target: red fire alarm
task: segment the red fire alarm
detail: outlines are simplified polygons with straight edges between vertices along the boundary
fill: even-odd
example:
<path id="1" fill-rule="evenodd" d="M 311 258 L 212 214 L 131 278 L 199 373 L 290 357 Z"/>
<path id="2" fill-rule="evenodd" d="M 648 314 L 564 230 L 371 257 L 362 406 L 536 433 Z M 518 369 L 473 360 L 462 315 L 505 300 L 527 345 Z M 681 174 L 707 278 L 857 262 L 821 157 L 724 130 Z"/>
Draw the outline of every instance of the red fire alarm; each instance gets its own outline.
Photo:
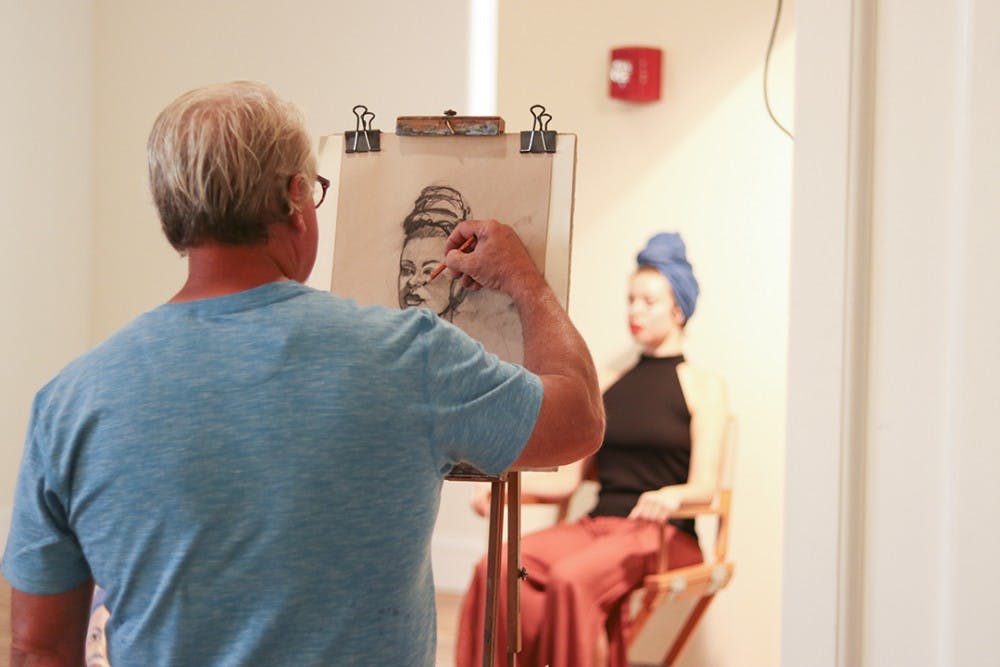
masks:
<path id="1" fill-rule="evenodd" d="M 647 102 L 660 100 L 660 92 L 662 49 L 647 47 L 622 47 L 611 50 L 611 61 L 609 74 L 610 92 L 612 98 L 636 102 Z"/>

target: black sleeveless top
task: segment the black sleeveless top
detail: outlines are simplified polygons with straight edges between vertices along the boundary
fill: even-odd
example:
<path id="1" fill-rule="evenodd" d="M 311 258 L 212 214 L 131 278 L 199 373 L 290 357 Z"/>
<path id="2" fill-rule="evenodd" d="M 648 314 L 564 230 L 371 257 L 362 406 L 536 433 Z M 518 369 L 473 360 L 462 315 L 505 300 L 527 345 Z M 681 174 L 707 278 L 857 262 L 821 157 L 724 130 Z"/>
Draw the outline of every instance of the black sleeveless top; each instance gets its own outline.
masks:
<path id="1" fill-rule="evenodd" d="M 676 368 L 684 359 L 682 355 L 660 358 L 644 356 L 603 395 L 607 419 L 604 441 L 595 458 L 600 489 L 597 504 L 589 516 L 627 516 L 643 492 L 687 482 L 691 455 L 690 414 L 683 395 Z M 696 537 L 692 519 L 670 521 L 678 528 Z"/>

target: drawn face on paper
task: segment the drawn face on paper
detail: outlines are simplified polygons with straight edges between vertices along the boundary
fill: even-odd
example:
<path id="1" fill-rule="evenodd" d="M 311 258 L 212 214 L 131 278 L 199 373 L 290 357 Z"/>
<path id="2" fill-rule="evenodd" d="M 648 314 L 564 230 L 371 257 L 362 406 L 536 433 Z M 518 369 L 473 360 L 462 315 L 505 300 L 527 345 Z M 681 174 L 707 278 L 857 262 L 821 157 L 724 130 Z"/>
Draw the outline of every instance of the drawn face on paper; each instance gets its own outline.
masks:
<path id="1" fill-rule="evenodd" d="M 444 262 L 447 239 L 458 223 L 470 217 L 471 211 L 460 192 L 448 186 L 428 186 L 423 188 L 403 222 L 404 239 L 400 257 L 398 283 L 398 299 L 400 308 L 421 307 L 430 309 L 440 316 L 449 320 L 453 318 L 457 307 L 462 300 L 464 292 L 456 281 L 442 274 L 430 281 L 430 274 Z"/>
<path id="2" fill-rule="evenodd" d="M 431 274 L 443 261 L 447 239 L 446 235 L 434 233 L 429 235 L 412 237 L 405 241 L 400 258 L 398 284 L 399 308 L 418 307 L 427 308 L 446 318 L 453 310 L 453 282 L 445 273 L 440 274 L 432 281 L 427 282 Z"/>

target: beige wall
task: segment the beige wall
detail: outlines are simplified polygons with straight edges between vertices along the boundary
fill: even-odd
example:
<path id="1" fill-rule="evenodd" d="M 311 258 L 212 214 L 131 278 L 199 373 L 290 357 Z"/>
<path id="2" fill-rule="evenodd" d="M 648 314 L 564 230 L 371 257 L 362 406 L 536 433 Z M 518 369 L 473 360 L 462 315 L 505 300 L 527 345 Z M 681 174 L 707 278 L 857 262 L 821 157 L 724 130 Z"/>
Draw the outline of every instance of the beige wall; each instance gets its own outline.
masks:
<path id="1" fill-rule="evenodd" d="M 682 665 L 772 666 L 778 663 L 788 266 L 791 195 L 792 144 L 770 121 L 763 106 L 761 84 L 764 51 L 773 18 L 773 1 L 717 0 L 698 3 L 652 0 L 625 3 L 507 0 L 500 5 L 499 110 L 510 130 L 527 129 L 531 104 L 543 103 L 553 117 L 550 128 L 578 134 L 579 146 L 570 309 L 601 366 L 617 366 L 633 354 L 625 320 L 625 281 L 640 246 L 655 231 L 675 229 L 683 233 L 703 291 L 689 330 L 689 357 L 720 372 L 727 380 L 732 408 L 741 423 L 731 553 L 737 568 L 733 584 L 715 600 Z M 634 44 L 663 48 L 665 65 L 663 99 L 651 105 L 631 105 L 608 98 L 606 76 L 610 48 Z M 778 115 L 791 124 L 792 6 L 787 5 L 771 74 L 772 98 Z"/>
<path id="2" fill-rule="evenodd" d="M 92 185 L 93 55 L 91 8 L 87 2 L 5 2 L 0 3 L 0 69 L 4 90 L 0 113 L 0 197 L 3 202 L 5 257 L 0 265 L 3 323 L 0 327 L 0 472 L 0 548 L 5 543 L 14 486 L 33 394 L 64 364 L 87 347 L 89 317 Z"/>
<path id="3" fill-rule="evenodd" d="M 311 0 L 293 5 L 256 0 L 237 2 L 183 0 L 172 2 L 98 0 L 96 14 L 96 127 L 95 172 L 100 175 L 95 190 L 96 202 L 92 339 L 98 341 L 139 313 L 169 297 L 179 286 L 186 267 L 163 240 L 146 186 L 144 142 L 157 112 L 179 93 L 199 85 L 235 79 L 263 80 L 301 107 L 314 136 L 354 129 L 353 105 L 363 103 L 376 113 L 375 126 L 391 132 L 398 114 L 439 113 L 449 107 L 462 108 L 466 101 L 467 10 L 465 0 L 438 0 L 430 21 L 428 9 L 418 4 L 386 0 L 371 2 L 325 2 Z"/>
<path id="4" fill-rule="evenodd" d="M 997 663 L 996 619 L 1000 617 L 1000 575 L 974 575 L 985 563 L 991 568 L 1000 556 L 1000 541 L 994 528 L 1000 515 L 1000 458 L 995 417 L 1000 401 L 997 378 L 1000 373 L 1000 310 L 998 306 L 1000 222 L 1000 94 L 995 85 L 1000 67 L 1000 10 L 996 3 L 892 0 L 878 3 L 875 132 L 873 144 L 872 260 L 868 400 L 864 604 L 864 665 L 972 665 Z M 921 35 L 937 34 L 942 53 L 928 53 Z"/>

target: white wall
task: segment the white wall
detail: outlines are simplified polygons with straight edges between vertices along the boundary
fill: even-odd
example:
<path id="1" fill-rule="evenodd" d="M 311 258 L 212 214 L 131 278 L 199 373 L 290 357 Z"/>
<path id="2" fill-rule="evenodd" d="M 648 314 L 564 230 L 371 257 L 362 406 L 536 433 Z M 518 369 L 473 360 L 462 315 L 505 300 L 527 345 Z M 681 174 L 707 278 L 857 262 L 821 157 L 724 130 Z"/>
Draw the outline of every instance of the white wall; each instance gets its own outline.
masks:
<path id="1" fill-rule="evenodd" d="M 813 0 L 800 4 L 801 78 L 823 83 L 799 88 L 798 125 L 813 139 L 797 146 L 794 250 L 810 253 L 792 266 L 791 351 L 790 402 L 789 475 L 782 664 L 881 666 L 891 664 L 947 666 L 997 664 L 994 624 L 1000 612 L 1000 580 L 993 565 L 1000 556 L 1000 542 L 995 531 L 1000 497 L 995 480 L 1000 461 L 994 417 L 1000 398 L 996 385 L 1000 359 L 994 349 L 1000 333 L 995 290 L 1000 281 L 1000 267 L 995 260 L 1000 214 L 1000 130 L 1000 96 L 993 85 L 1000 70 L 1000 10 L 995 3 L 888 0 L 877 4 L 877 12 L 853 25 L 844 8 Z M 835 369 L 813 363 L 839 339 L 841 350 L 862 343 L 864 350 Z M 851 112 L 859 97 L 871 100 L 868 116 Z M 797 300 L 794 287 L 820 295 L 818 303 Z M 871 40 L 872 49 L 852 52 L 849 44 Z M 834 264 L 818 254 L 825 239 Z M 861 414 L 851 414 L 855 396 L 861 396 Z M 848 284 L 860 278 L 862 290 L 852 291 Z M 800 420 L 812 414 L 812 432 Z M 823 188 L 823 173 L 837 188 Z M 829 34 L 839 35 L 839 43 L 823 41 Z M 829 286 L 830 273 L 843 283 Z M 845 571 L 836 560 L 855 564 Z M 843 465 L 853 456 L 861 465 Z"/>
<path id="2" fill-rule="evenodd" d="M 953 290 L 964 215 L 955 205 L 964 157 L 955 153 L 965 119 L 960 119 L 960 80 L 955 79 L 961 47 L 955 8 L 931 2 L 889 2 L 880 3 L 878 15 L 873 189 L 870 353 L 867 446 L 863 661 L 870 666 L 897 660 L 907 665 L 941 664 L 947 623 L 926 623 L 922 631 L 902 638 L 900 621 L 917 609 L 933 618 L 944 612 L 947 552 L 943 547 L 950 539 L 951 509 L 943 503 L 949 492 L 947 443 L 952 400 L 950 339 L 955 335 L 955 310 L 963 301 Z M 936 33 L 950 48 L 931 54 L 924 51 L 922 35 Z M 941 94 L 928 95 L 928 84 L 933 84 Z"/>
<path id="3" fill-rule="evenodd" d="M 860 616 L 856 599 L 852 610 L 840 597 L 847 586 L 848 553 L 859 550 L 842 537 L 840 524 L 852 521 L 847 505 L 843 469 L 849 468 L 848 446 L 861 428 L 850 423 L 855 403 L 845 398 L 860 394 L 850 383 L 856 329 L 862 329 L 864 311 L 867 285 L 855 286 L 850 258 L 858 245 L 859 212 L 855 200 L 865 198 L 856 185 L 863 175 L 852 139 L 852 129 L 858 133 L 859 119 L 868 117 L 867 95 L 851 95 L 855 64 L 865 40 L 855 38 L 851 4 L 803 0 L 796 11 L 796 125 L 793 221 L 790 258 L 788 411 L 782 588 L 782 665 L 821 667 L 857 664 L 858 656 L 839 656 L 843 619 Z"/>
<path id="4" fill-rule="evenodd" d="M 962 2 L 950 4 L 891 1 L 880 3 L 879 13 L 872 257 L 871 369 L 868 444 L 865 604 L 865 664 L 954 665 L 996 663 L 1000 654 L 990 635 L 1000 607 L 1000 575 L 979 569 L 996 561 L 1000 546 L 994 530 L 1000 509 L 995 475 L 1000 466 L 995 423 L 990 418 L 1000 404 L 996 383 L 1000 361 L 995 349 L 1000 333 L 996 288 L 1000 283 L 1000 264 L 995 260 L 1000 216 L 1000 132 L 996 130 L 1000 100 L 995 84 L 1000 68 L 1000 15 L 994 3 Z M 933 34 L 940 48 L 928 53 L 924 36 Z"/>
<path id="5" fill-rule="evenodd" d="M 740 427 L 731 554 L 737 569 L 731 586 L 716 598 L 681 665 L 771 666 L 778 663 L 781 520 L 783 478 L 788 249 L 791 199 L 792 143 L 770 122 L 763 105 L 761 86 L 763 59 L 775 7 L 772 1 L 716 0 L 698 3 L 652 0 L 625 3 L 507 0 L 500 5 L 499 111 L 511 132 L 530 127 L 529 106 L 541 102 L 553 116 L 550 128 L 577 134 L 579 143 L 570 311 L 601 366 L 616 366 L 633 358 L 625 311 L 626 279 L 645 240 L 656 231 L 676 229 L 684 234 L 703 292 L 689 330 L 688 357 L 723 374 Z M 610 48 L 635 44 L 662 47 L 665 67 L 662 101 L 635 106 L 608 98 L 606 79 Z M 792 5 L 788 4 L 772 69 L 771 91 L 778 115 L 791 124 Z M 656 654 L 640 652 L 633 657 L 649 660 Z"/>
<path id="6" fill-rule="evenodd" d="M 968 39 L 961 55 L 967 66 L 960 89 L 958 115 L 962 129 L 958 142 L 957 161 L 966 167 L 958 169 L 955 177 L 957 233 L 954 254 L 955 278 L 951 285 L 955 308 L 947 315 L 954 332 L 947 352 L 954 363 L 950 383 L 957 388 L 951 402 L 947 450 L 953 455 L 946 474 L 951 488 L 943 502 L 951 509 L 951 520 L 945 531 L 946 558 L 943 573 L 948 583 L 943 606 L 950 617 L 941 664 L 970 665 L 998 660 L 994 621 L 1000 617 L 1000 577 L 995 569 L 985 572 L 982 565 L 1000 563 L 1000 534 L 988 527 L 996 524 L 1000 506 L 1000 488 L 995 479 L 1000 466 L 996 414 L 1000 399 L 996 378 L 1000 377 L 1000 356 L 994 351 L 1000 336 L 1000 316 L 996 288 L 1000 281 L 1000 264 L 996 260 L 996 249 L 1000 247 L 1000 160 L 1000 96 L 995 85 L 1000 69 L 1000 4 L 980 2 L 963 5 L 967 13 L 959 24 Z M 968 584 L 970 572 L 984 575 L 973 580 L 982 587 Z"/>
<path id="7" fill-rule="evenodd" d="M 29 2 L 0 2 L 0 70 L 5 92 L 0 110 L 0 200 L 4 203 L 6 259 L 0 265 L 3 323 L 0 327 L 0 463 L 0 550 L 6 540 L 15 482 L 33 395 L 60 367 L 87 346 L 89 316 L 92 186 L 93 63 L 92 8 L 89 2 L 66 3 L 55 1 Z"/>

